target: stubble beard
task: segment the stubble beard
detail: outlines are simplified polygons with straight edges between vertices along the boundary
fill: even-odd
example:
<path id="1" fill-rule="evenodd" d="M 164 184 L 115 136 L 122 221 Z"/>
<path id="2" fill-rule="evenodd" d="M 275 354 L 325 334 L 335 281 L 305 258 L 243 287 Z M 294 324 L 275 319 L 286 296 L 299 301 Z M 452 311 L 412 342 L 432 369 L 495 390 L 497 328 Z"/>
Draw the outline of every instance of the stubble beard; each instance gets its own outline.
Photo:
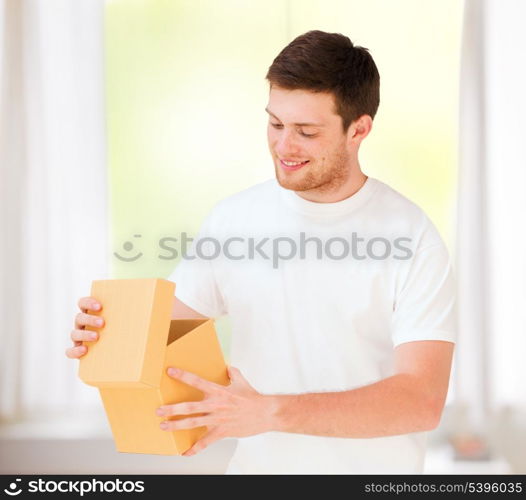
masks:
<path id="1" fill-rule="evenodd" d="M 276 177 L 280 185 L 284 188 L 299 192 L 306 192 L 323 194 L 338 190 L 349 179 L 351 168 L 348 152 L 345 150 L 330 157 L 322 157 L 317 165 L 308 164 L 297 172 L 291 174 L 287 174 L 282 171 L 280 166 L 275 166 Z"/>

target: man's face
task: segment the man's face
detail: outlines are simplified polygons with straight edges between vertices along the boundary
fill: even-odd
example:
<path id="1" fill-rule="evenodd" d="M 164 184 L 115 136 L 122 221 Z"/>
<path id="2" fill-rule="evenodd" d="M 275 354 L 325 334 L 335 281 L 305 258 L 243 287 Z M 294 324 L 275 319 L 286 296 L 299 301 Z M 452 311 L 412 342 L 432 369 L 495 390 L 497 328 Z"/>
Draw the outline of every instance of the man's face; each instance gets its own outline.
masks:
<path id="1" fill-rule="evenodd" d="M 335 191 L 349 179 L 351 169 L 350 152 L 346 143 L 347 135 L 343 133 L 341 117 L 335 113 L 333 95 L 326 93 L 316 93 L 304 90 L 288 90 L 272 85 L 266 110 L 269 115 L 268 129 L 267 133 L 269 149 L 274 161 L 277 180 L 284 188 L 302 192 L 310 191 L 320 193 Z"/>

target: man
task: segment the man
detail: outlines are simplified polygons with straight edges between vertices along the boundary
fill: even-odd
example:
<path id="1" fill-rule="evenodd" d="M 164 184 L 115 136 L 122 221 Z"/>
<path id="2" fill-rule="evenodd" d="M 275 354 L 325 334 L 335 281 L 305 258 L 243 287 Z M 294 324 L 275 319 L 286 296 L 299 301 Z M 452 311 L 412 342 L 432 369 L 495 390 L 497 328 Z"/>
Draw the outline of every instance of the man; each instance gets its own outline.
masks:
<path id="1" fill-rule="evenodd" d="M 312 31 L 296 38 L 279 54 L 269 69 L 268 142 L 277 177 L 219 202 L 205 221 L 198 238 L 202 243 L 200 257 L 182 261 L 170 277 L 177 285 L 172 318 L 231 316 L 232 326 L 230 385 L 225 388 L 173 367 L 170 375 L 204 391 L 203 401 L 168 405 L 157 412 L 168 419 L 161 426 L 168 431 L 205 425 L 209 432 L 185 454 L 191 456 L 222 437 L 240 437 L 228 473 L 417 473 L 422 472 L 426 432 L 438 426 L 446 397 L 454 345 L 454 286 L 448 253 L 436 229 L 420 208 L 380 181 L 363 174 L 358 159 L 359 146 L 369 133 L 379 104 L 379 74 L 367 49 L 355 46 L 343 35 Z M 68 350 L 68 357 L 79 357 L 86 353 L 84 327 L 95 320 L 87 311 L 102 307 L 92 298 L 82 298 L 72 338 L 76 346 Z M 225 255 L 210 259 L 213 241 L 222 242 Z M 242 254 L 243 242 L 252 241 L 248 257 Z M 273 255 L 271 260 L 262 246 L 270 241 Z"/>

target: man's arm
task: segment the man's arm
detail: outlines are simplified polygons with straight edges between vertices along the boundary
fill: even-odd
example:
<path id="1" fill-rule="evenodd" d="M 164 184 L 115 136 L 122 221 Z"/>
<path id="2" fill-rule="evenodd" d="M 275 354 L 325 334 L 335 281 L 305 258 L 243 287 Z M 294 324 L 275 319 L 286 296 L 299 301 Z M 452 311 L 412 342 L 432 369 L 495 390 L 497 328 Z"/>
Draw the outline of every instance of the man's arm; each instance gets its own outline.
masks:
<path id="1" fill-rule="evenodd" d="M 364 387 L 342 392 L 273 396 L 272 430 L 332 437 L 365 438 L 396 435 L 435 429 L 439 422 L 447 393 L 454 346 L 452 342 L 436 341 L 416 341 L 402 344 L 395 349 L 396 374 L 390 377 Z"/>
<path id="2" fill-rule="evenodd" d="M 242 437 L 272 431 L 276 431 L 334 437 L 367 438 L 397 435 L 430 430 L 438 425 L 447 394 L 454 344 L 446 341 L 414 341 L 401 344 L 395 349 L 395 375 L 366 386 L 342 392 L 314 393 L 295 395 L 264 395 L 257 392 L 236 368 L 229 367 L 230 386 L 222 386 L 202 379 L 196 375 L 174 367 L 168 370 L 168 375 L 202 391 L 205 397 L 200 401 L 179 403 L 158 408 L 157 415 L 166 417 L 179 416 L 184 418 L 162 422 L 161 429 L 169 431 L 207 426 L 209 432 L 191 447 L 184 455 L 193 455 L 219 439 L 227 437 Z"/>

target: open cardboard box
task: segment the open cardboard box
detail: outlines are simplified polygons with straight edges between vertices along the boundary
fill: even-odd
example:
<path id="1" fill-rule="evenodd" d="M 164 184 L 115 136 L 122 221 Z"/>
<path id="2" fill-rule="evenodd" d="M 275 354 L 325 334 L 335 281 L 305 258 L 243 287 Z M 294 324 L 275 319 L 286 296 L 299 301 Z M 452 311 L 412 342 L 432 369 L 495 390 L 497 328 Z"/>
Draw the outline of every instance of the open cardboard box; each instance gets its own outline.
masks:
<path id="1" fill-rule="evenodd" d="M 165 418 L 156 416 L 155 410 L 162 405 L 201 400 L 203 396 L 202 392 L 168 376 L 166 371 L 169 366 L 175 366 L 194 373 L 203 378 L 224 385 L 229 383 L 226 367 L 212 319 L 189 319 L 171 320 L 171 313 L 175 289 L 174 283 L 160 279 L 135 279 L 131 280 L 101 280 L 93 282 L 91 295 L 99 300 L 103 308 L 96 314 L 105 318 L 105 325 L 101 328 L 86 327 L 99 333 L 99 341 L 83 343 L 88 346 L 88 352 L 80 361 L 79 376 L 85 383 L 98 387 L 118 451 L 123 452 L 173 455 L 185 453 L 206 431 L 206 427 L 174 431 L 162 431 L 158 425 Z"/>

